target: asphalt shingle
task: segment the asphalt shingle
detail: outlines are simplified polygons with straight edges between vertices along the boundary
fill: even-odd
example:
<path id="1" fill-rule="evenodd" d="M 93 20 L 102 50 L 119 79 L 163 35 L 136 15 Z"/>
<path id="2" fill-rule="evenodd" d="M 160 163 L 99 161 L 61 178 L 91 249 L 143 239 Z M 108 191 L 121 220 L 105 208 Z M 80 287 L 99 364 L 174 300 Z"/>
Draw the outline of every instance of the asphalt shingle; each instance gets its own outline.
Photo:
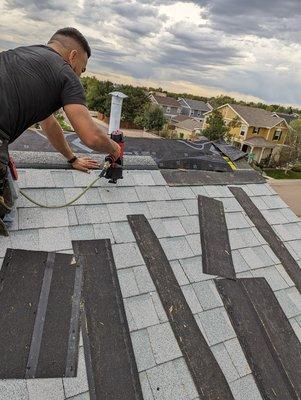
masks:
<path id="1" fill-rule="evenodd" d="M 194 257 L 190 258 L 182 259 L 179 260 L 182 267 L 190 283 L 198 282 L 210 279 L 213 277 L 211 275 L 205 274 L 202 271 L 202 258 L 200 257 Z"/>
<path id="2" fill-rule="evenodd" d="M 136 189 L 137 194 L 140 201 L 157 201 L 170 200 L 171 198 L 166 188 L 165 187 L 157 186 L 159 187 L 154 186 L 150 187 L 144 186 L 137 186 Z"/>
<path id="3" fill-rule="evenodd" d="M 129 269 L 123 269 L 118 271 L 118 276 L 121 290 L 123 298 L 139 295 L 139 290 L 136 282 L 135 277 L 133 270 L 128 268 Z"/>
<path id="4" fill-rule="evenodd" d="M 87 377 L 85 360 L 84 353 L 84 349 L 80 347 L 79 351 L 78 366 L 77 377 L 75 378 L 65 378 L 64 377 L 63 382 L 65 393 L 67 398 L 70 397 L 75 396 L 88 391 L 89 390 Z"/>
<path id="5" fill-rule="evenodd" d="M 182 291 L 185 298 L 193 314 L 196 314 L 202 311 L 202 307 L 200 302 L 192 286 L 193 285 L 187 285 L 182 287 Z"/>
<path id="6" fill-rule="evenodd" d="M 166 238 L 160 239 L 160 242 L 163 249 L 166 255 L 169 260 L 174 260 L 176 259 L 192 257 L 194 254 L 185 237 L 174 237 L 170 238 Z"/>
<path id="7" fill-rule="evenodd" d="M 152 349 L 153 349 L 154 356 L 157 364 L 161 364 L 174 359 L 182 356 L 182 353 L 177 342 L 169 323 L 165 323 L 159 325 L 150 327 L 147 329 Z"/>
<path id="8" fill-rule="evenodd" d="M 137 326 L 137 329 L 141 329 L 146 328 L 150 326 L 159 324 L 159 320 L 150 294 L 144 294 L 137 296 L 128 298 L 124 300 L 125 305 L 126 304 L 130 311 L 136 326 Z"/>
<path id="9" fill-rule="evenodd" d="M 193 284 L 193 287 L 199 301 L 203 309 L 203 310 L 207 310 L 212 309 L 218 307 L 222 307 L 223 303 L 221 299 L 213 282 L 211 281 L 202 281 L 204 282 L 200 282 Z"/>
<path id="10" fill-rule="evenodd" d="M 25 380 L 0 380 L 0 400 L 30 400 Z"/>
<path id="11" fill-rule="evenodd" d="M 186 234 L 186 233 L 181 223 L 178 218 L 164 218 L 160 219 L 153 219 L 149 221 L 152 228 L 158 238 L 170 237 L 175 236 L 182 236 Z"/>
<path id="12" fill-rule="evenodd" d="M 155 366 L 156 364 L 148 332 L 149 327 L 148 329 L 139 330 L 131 333 L 131 339 L 135 356 L 137 367 L 139 372 L 146 370 Z"/>
<path id="13" fill-rule="evenodd" d="M 195 194 L 190 187 L 167 187 L 167 190 L 170 196 L 173 200 L 194 199 L 196 196 Z"/>
<path id="14" fill-rule="evenodd" d="M 134 267 L 133 270 L 139 291 L 140 294 L 155 291 L 155 287 L 147 268 L 145 265 L 141 265 L 143 266 Z"/>
<path id="15" fill-rule="evenodd" d="M 31 379 L 27 381 L 27 389 L 28 387 L 29 400 L 64 400 L 65 398 L 63 384 L 62 379 Z"/>
<path id="16" fill-rule="evenodd" d="M 235 399 L 236 400 L 263 400 L 254 379 L 252 375 L 248 375 L 246 376 L 241 378 L 235 381 L 230 383 L 230 387 Z"/>
<path id="17" fill-rule="evenodd" d="M 143 265 L 144 261 L 142 257 L 138 247 L 136 243 L 129 243 L 127 244 L 116 244 L 112 245 L 112 248 L 115 261 L 117 269 Z"/>
<path id="18" fill-rule="evenodd" d="M 178 260 L 177 260 L 170 262 L 171 267 L 178 282 L 180 286 L 186 285 L 190 283 L 189 282 L 185 273 L 181 265 Z"/>
<path id="19" fill-rule="evenodd" d="M 251 370 L 244 354 L 240 344 L 237 338 L 233 338 L 225 342 L 224 343 L 226 349 L 240 377 L 242 377 L 251 373 Z"/>
<path id="20" fill-rule="evenodd" d="M 174 200 L 176 201 L 168 201 L 148 202 L 147 204 L 149 208 L 151 216 L 154 218 L 174 217 L 179 216 L 187 215 L 188 214 L 182 202 L 178 201 Z"/>
<path id="21" fill-rule="evenodd" d="M 184 229 L 187 234 L 195 234 L 200 232 L 200 229 L 199 220 L 198 216 L 182 216 L 184 217 L 179 217 L 179 219 Z"/>
<path id="22" fill-rule="evenodd" d="M 237 371 L 225 347 L 224 343 L 220 343 L 211 347 L 211 350 L 217 361 L 225 377 L 228 382 L 231 382 L 239 378 L 238 372 Z"/>

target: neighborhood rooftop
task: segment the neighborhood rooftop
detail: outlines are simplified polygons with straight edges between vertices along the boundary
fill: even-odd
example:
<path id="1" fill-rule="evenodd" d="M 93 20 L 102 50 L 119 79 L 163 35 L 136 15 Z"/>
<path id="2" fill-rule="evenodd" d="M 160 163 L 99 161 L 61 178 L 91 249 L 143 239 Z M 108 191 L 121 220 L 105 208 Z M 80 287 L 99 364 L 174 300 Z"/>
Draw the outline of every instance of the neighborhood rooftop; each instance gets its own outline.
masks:
<path id="1" fill-rule="evenodd" d="M 250 126 L 271 128 L 283 121 L 283 118 L 278 117 L 272 112 L 259 108 L 241 105 L 233 104 L 229 104 Z"/>
<path id="2" fill-rule="evenodd" d="M 204 344 L 211 352 L 229 390 L 229 398 L 236 400 L 264 400 L 263 388 L 259 386 L 252 365 L 242 346 L 242 341 L 231 322 L 223 299 L 214 282 L 215 276 L 204 273 L 202 265 L 202 253 L 206 250 L 201 244 L 200 220 L 198 206 L 198 195 L 219 200 L 224 207 L 226 227 L 236 278 L 265 278 L 288 320 L 291 331 L 301 342 L 301 295 L 287 271 L 227 185 L 211 184 L 188 185 L 189 179 L 177 187 L 169 186 L 159 169 L 124 170 L 124 179 L 113 185 L 101 179 L 74 205 L 60 209 L 45 209 L 36 207 L 20 195 L 17 201 L 17 216 L 10 232 L 10 237 L 0 237 L 0 264 L 7 248 L 66 253 L 73 253 L 72 240 L 110 239 L 111 244 L 141 387 L 143 400 L 201 400 L 182 348 L 176 338 L 173 325 L 163 305 L 162 298 L 134 234 L 132 225 L 128 220 L 128 215 L 144 215 L 160 243 L 175 276 L 177 285 L 187 301 L 187 312 L 192 314 L 198 328 L 205 339 Z M 90 398 L 86 367 L 85 351 L 81 339 L 79 354 L 79 369 L 77 378 L 18 380 L 0 380 L 0 400 L 85 400 Z M 235 180 L 231 186 L 241 187 L 263 215 L 295 261 L 301 268 L 301 221 L 266 183 L 235 184 Z M 97 176 L 97 171 L 88 175 L 77 171 L 51 168 L 41 169 L 27 168 L 25 160 L 20 173 L 19 186 L 29 195 L 42 203 L 51 204 L 63 203 L 81 192 L 85 186 Z M 212 222 L 212 234 L 218 227 Z M 115 368 L 107 364 L 106 368 Z"/>

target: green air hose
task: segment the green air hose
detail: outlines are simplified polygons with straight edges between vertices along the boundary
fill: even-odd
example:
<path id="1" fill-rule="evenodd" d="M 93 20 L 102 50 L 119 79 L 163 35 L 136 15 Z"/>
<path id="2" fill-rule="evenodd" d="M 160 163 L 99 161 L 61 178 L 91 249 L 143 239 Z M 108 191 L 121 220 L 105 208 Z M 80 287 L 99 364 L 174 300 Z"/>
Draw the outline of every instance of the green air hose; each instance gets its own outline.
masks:
<path id="1" fill-rule="evenodd" d="M 94 180 L 78 195 L 75 198 L 68 202 L 64 204 L 56 205 L 48 205 L 40 203 L 33 199 L 24 192 L 23 190 L 19 190 L 19 194 L 20 193 L 28 200 L 32 203 L 42 208 L 54 209 L 67 207 L 71 205 L 81 198 L 96 182 L 104 176 L 107 170 L 110 166 L 110 163 L 106 162 L 99 176 Z"/>

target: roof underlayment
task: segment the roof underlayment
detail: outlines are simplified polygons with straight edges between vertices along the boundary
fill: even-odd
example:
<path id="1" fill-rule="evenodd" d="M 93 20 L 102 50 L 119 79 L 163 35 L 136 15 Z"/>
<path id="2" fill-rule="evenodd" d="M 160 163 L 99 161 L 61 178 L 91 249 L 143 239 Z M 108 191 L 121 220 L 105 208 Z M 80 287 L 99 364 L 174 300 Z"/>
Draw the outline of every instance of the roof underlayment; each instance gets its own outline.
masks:
<path id="1" fill-rule="evenodd" d="M 71 241 L 110 238 L 123 298 L 144 399 L 181 400 L 195 400 L 199 398 L 185 361 L 174 336 L 151 277 L 147 269 L 127 220 L 127 214 L 144 214 L 159 239 L 190 308 L 231 389 L 235 400 L 263 400 L 254 378 L 214 283 L 213 276 L 202 273 L 201 244 L 197 200 L 198 194 L 223 201 L 236 277 L 265 277 L 276 296 L 297 336 L 301 339 L 301 295 L 277 258 L 244 211 L 227 186 L 217 185 L 169 187 L 159 170 L 125 170 L 123 179 L 114 187 L 102 179 L 74 205 L 64 209 L 49 210 L 35 207 L 21 196 L 17 201 L 17 215 L 8 238 L 0 237 L 0 264 L 8 248 L 72 253 Z M 81 341 L 78 378 L 63 379 L 0 381 L 0 400 L 62 400 L 66 399 L 83 400 L 89 399 L 83 346 Z M 64 203 L 74 197 L 96 176 L 96 172 L 89 175 L 71 170 L 21 169 L 19 184 L 30 196 L 43 203 L 52 204 Z M 267 183 L 241 185 L 301 266 L 301 221 L 278 196 Z"/>

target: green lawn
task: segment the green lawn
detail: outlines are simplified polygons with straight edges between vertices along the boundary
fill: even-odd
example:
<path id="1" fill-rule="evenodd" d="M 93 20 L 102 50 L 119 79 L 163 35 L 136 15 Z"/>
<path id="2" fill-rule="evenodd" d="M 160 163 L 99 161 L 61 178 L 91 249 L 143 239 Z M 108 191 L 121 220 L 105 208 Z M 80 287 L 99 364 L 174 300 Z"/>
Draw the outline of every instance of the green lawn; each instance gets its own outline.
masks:
<path id="1" fill-rule="evenodd" d="M 264 172 L 270 177 L 274 178 L 275 179 L 301 179 L 301 172 L 288 171 L 287 175 L 286 173 L 285 175 L 285 171 L 281 170 L 265 170 Z"/>

